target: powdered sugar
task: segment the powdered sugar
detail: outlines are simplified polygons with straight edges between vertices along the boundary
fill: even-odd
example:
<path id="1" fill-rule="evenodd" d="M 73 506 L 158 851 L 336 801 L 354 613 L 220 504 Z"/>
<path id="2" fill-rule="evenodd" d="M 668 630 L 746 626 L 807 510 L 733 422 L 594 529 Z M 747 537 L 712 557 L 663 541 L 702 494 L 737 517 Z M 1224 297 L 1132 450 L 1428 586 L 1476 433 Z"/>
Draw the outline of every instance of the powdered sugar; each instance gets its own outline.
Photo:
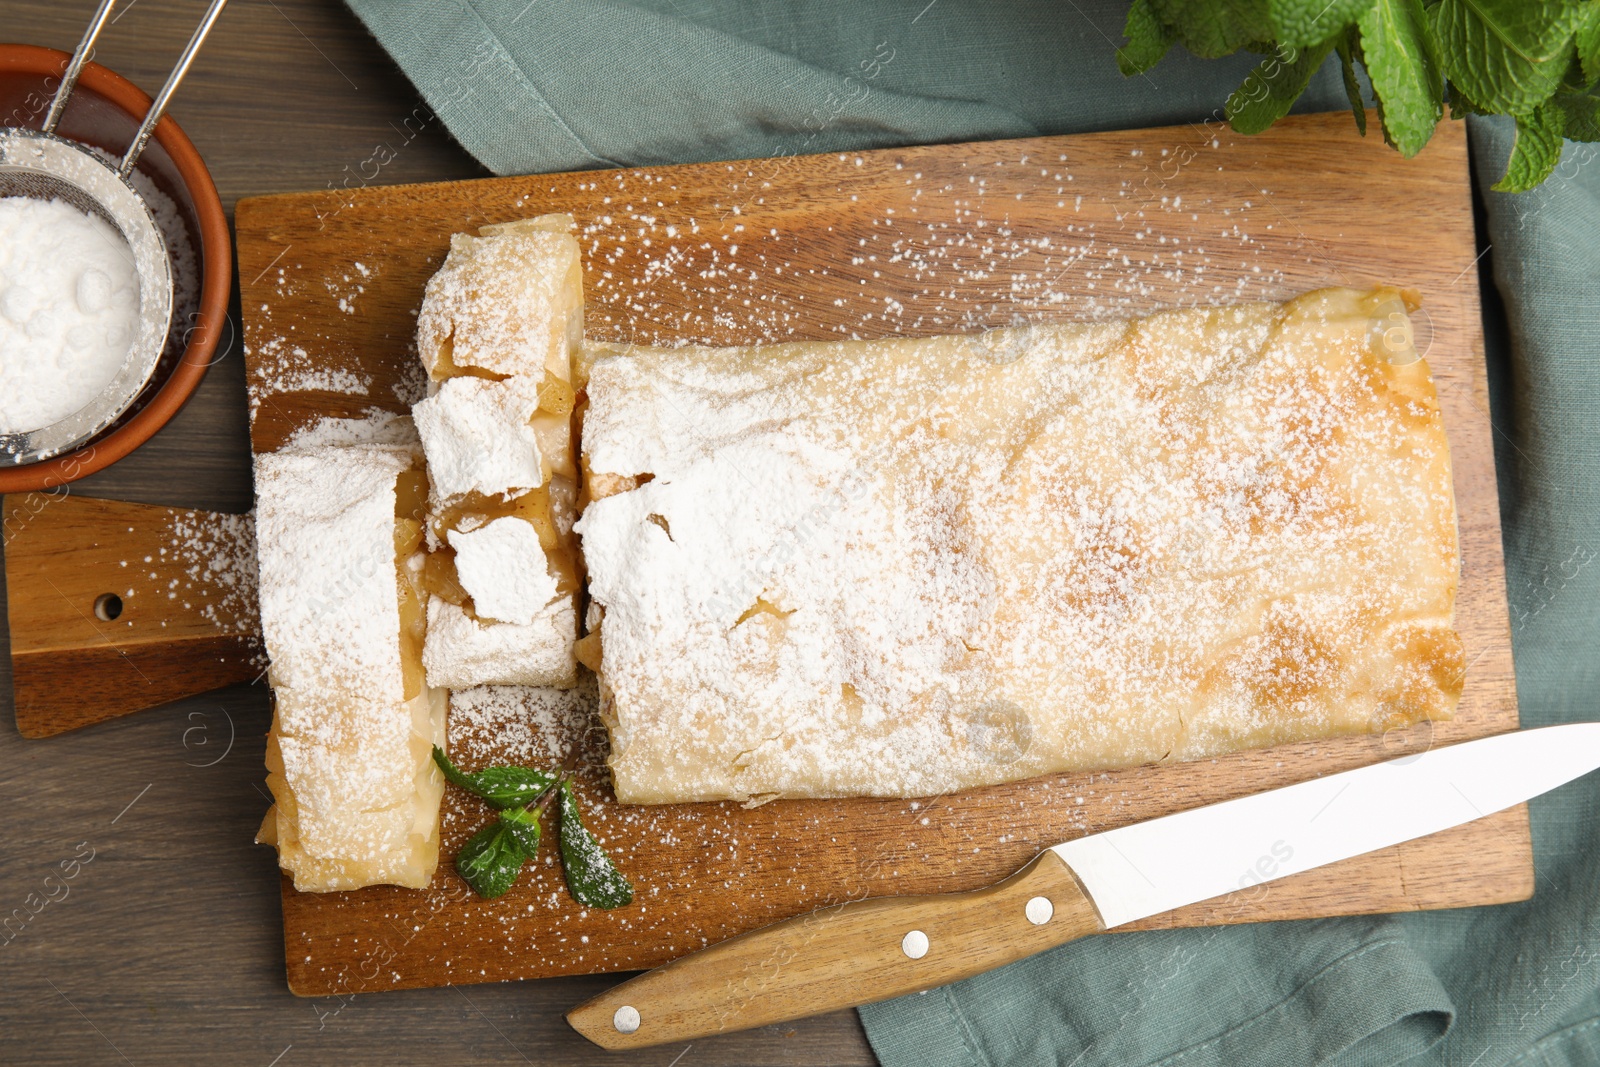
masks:
<path id="1" fill-rule="evenodd" d="M 455 377 L 440 383 L 433 395 L 416 403 L 412 412 L 427 456 L 431 490 L 436 500 L 442 501 L 471 492 L 497 495 L 521 492 L 539 487 L 544 481 L 544 465 L 536 432 L 529 422 L 538 406 L 538 381 L 522 377 L 493 381 L 472 377 Z"/>
<path id="2" fill-rule="evenodd" d="M 577 627 L 576 610 L 569 596 L 550 601 L 529 624 L 479 622 L 460 607 L 435 596 L 429 600 L 424 662 L 430 684 L 455 689 L 484 685 L 572 686 L 576 678 L 576 665 L 573 654 Z"/>
<path id="3" fill-rule="evenodd" d="M 598 695 L 592 675 L 587 675 L 572 689 L 518 686 L 487 686 L 455 690 L 450 697 L 450 739 L 453 753 L 462 766 L 473 767 L 490 761 L 550 769 L 575 756 L 592 755 L 601 748 L 593 743 L 600 728 L 597 712 Z"/>
<path id="4" fill-rule="evenodd" d="M 455 553 L 456 571 L 462 586 L 472 598 L 474 610 L 481 620 L 530 625 L 558 595 L 556 581 L 549 573 L 537 532 L 531 524 L 518 517 L 506 515 L 468 532 L 449 531 L 448 540 Z"/>
<path id="5" fill-rule="evenodd" d="M 58 200 L 0 197 L 0 434 L 23 433 L 51 425 L 84 408 L 111 384 L 126 360 L 138 323 L 140 281 L 128 243 L 109 223 Z"/>
<path id="6" fill-rule="evenodd" d="M 249 352 L 255 363 L 255 379 L 249 392 L 250 407 L 252 419 L 258 414 L 261 404 L 274 395 L 310 391 L 320 391 L 355 396 L 368 396 L 372 383 L 371 375 L 329 365 L 327 360 L 288 338 L 280 336 L 270 338 Z"/>
<path id="7" fill-rule="evenodd" d="M 324 418 L 293 433 L 280 451 L 308 451 L 330 447 L 368 444 L 395 446 L 414 450 L 420 446 L 416 430 L 410 417 L 372 407 L 362 418 Z"/>
<path id="8" fill-rule="evenodd" d="M 169 527 L 171 561 L 183 567 L 183 586 L 169 590 L 169 596 L 199 603 L 201 614 L 223 632 L 239 634 L 260 633 L 254 515 L 205 514 L 181 511 L 172 516 Z"/>
<path id="9" fill-rule="evenodd" d="M 1060 770 L 1187 758 L 1276 739 L 1370 728 L 1378 716 L 1447 715 L 1455 699 L 1446 676 L 1460 645 L 1448 626 L 1455 579 L 1453 514 L 1444 441 L 1424 372 L 1374 363 L 1366 333 L 1382 295 L 1333 289 L 1278 306 L 1162 314 L 1140 324 L 1023 327 L 970 338 L 795 345 L 763 350 L 636 350 L 593 365 L 583 442 L 591 471 L 651 479 L 591 504 L 580 523 L 592 598 L 604 607 L 602 682 L 614 723 L 612 764 L 620 799 L 643 802 L 757 795 L 914 795 Z M 1383 378 L 1427 392 L 1417 404 L 1372 385 Z"/>

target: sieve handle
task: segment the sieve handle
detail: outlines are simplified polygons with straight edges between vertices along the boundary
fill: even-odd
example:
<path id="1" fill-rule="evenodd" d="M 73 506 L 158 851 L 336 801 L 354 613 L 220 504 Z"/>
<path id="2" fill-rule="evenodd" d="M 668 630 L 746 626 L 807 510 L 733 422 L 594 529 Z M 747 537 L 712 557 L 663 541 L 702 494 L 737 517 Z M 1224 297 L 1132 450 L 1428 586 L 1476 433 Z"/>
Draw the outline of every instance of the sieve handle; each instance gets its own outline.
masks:
<path id="1" fill-rule="evenodd" d="M 101 0 L 100 5 L 79 43 L 55 93 L 41 129 L 45 133 L 53 133 L 61 117 L 68 99 L 76 85 L 83 66 L 91 53 L 94 42 L 107 21 L 117 0 Z"/>
<path id="2" fill-rule="evenodd" d="M 153 102 L 119 166 L 118 172 L 125 180 L 142 153 L 156 125 L 164 114 L 171 97 L 182 81 L 216 19 L 220 16 L 227 0 L 212 0 L 206 13 L 159 93 Z M 113 0 L 106 0 L 107 10 Z"/>

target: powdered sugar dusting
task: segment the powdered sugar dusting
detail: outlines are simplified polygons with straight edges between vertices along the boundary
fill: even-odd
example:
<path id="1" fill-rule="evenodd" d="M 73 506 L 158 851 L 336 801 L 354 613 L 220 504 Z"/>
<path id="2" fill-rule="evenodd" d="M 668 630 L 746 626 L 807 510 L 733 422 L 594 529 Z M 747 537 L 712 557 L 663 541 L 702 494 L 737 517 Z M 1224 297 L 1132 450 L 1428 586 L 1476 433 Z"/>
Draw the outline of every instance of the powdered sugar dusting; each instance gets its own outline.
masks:
<path id="1" fill-rule="evenodd" d="M 1291 272 L 1316 273 L 1319 249 L 1278 239 L 1295 225 L 1272 204 L 1272 193 L 1247 177 L 1214 182 L 1213 193 L 1178 178 L 1186 168 L 1202 168 L 1220 145 L 1208 134 L 1193 143 L 1129 157 L 1114 182 L 1082 184 L 1066 155 L 993 160 L 895 164 L 891 181 L 875 179 L 855 192 L 852 177 L 818 178 L 820 197 L 849 200 L 865 230 L 848 241 L 831 226 L 801 236 L 755 219 L 779 220 L 791 195 L 772 179 L 784 160 L 727 165 L 726 188 L 701 219 L 673 211 L 681 192 L 670 176 L 646 170 L 612 171 L 578 187 L 601 202 L 577 232 L 590 265 L 591 333 L 646 343 L 757 343 L 816 338 L 822 330 L 853 339 L 890 335 L 918 335 L 1070 316 L 1073 320 L 1107 321 L 1149 309 L 1154 301 L 1186 307 L 1281 297 Z M 818 240 L 842 247 L 840 255 L 820 259 L 814 252 Z M 1222 186 L 1237 187 L 1238 197 L 1213 195 Z M 974 293 L 989 294 L 989 302 L 973 306 Z"/>
<path id="2" fill-rule="evenodd" d="M 541 455 L 538 436 L 530 421 L 538 406 L 538 381 L 521 375 L 500 382 L 471 377 L 454 377 L 439 384 L 433 393 L 413 406 L 414 416 L 428 460 L 431 496 L 441 504 L 471 492 L 496 495 L 518 494 L 543 485 L 546 461 Z"/>
<path id="3" fill-rule="evenodd" d="M 251 418 L 256 418 L 263 402 L 275 395 L 309 391 L 318 391 L 365 397 L 373 384 L 371 375 L 332 365 L 324 358 L 285 337 L 272 337 L 247 353 L 255 359 L 256 373 L 249 395 Z"/>
<path id="4" fill-rule="evenodd" d="M 1460 641 L 1449 627 L 1457 569 L 1447 451 L 1425 366 L 1387 363 L 1368 335 L 1396 294 L 1327 289 L 1280 308 L 1260 303 L 1217 312 L 1169 312 L 1134 325 L 1020 327 L 970 338 L 794 345 L 772 350 L 638 349 L 593 365 L 583 442 L 590 470 L 651 480 L 591 504 L 580 523 L 593 598 L 605 608 L 602 643 L 618 797 L 646 802 L 771 795 L 918 795 L 1061 770 L 1130 765 L 1449 715 L 1460 688 Z"/>
<path id="5" fill-rule="evenodd" d="M 410 417 L 373 407 L 360 418 L 324 418 L 293 433 L 280 450 L 304 451 L 328 447 L 364 444 L 391 445 L 412 448 L 419 447 L 415 428 Z"/>
<path id="6" fill-rule="evenodd" d="M 449 724 L 451 749 L 461 766 L 476 767 L 493 762 L 552 769 L 571 759 L 581 761 L 604 755 L 603 734 L 598 717 L 598 697 L 593 675 L 584 674 L 576 688 L 565 689 L 519 686 L 484 686 L 451 691 Z"/>
<path id="7" fill-rule="evenodd" d="M 456 689 L 482 685 L 566 686 L 574 682 L 576 669 L 573 647 L 577 631 L 576 609 L 570 596 L 556 597 L 541 608 L 529 623 L 486 622 L 468 614 L 465 608 L 436 596 L 429 599 L 427 621 L 427 640 L 422 656 L 430 684 Z"/>
<path id="8" fill-rule="evenodd" d="M 259 634 L 260 628 L 257 601 L 257 570 L 253 515 L 204 514 L 193 512 L 178 512 L 169 521 L 170 559 L 183 568 L 183 581 L 169 591 L 169 597 L 199 604 L 200 613 L 224 633 Z"/>
<path id="9" fill-rule="evenodd" d="M 448 544 L 455 550 L 456 570 L 462 586 L 472 599 L 478 619 L 526 625 L 532 623 L 558 596 L 556 580 L 549 572 L 537 531 L 531 524 L 518 517 L 508 516 L 495 519 L 470 531 L 452 530 L 447 533 Z"/>

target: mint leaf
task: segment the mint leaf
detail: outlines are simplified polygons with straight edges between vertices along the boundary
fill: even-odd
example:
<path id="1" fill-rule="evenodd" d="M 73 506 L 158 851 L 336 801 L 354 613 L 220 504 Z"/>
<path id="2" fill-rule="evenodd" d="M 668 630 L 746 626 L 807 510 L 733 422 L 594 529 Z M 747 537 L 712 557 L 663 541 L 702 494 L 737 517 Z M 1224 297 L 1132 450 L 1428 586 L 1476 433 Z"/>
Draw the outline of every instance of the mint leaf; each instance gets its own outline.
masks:
<path id="1" fill-rule="evenodd" d="M 1275 28 L 1267 10 L 1267 0 L 1212 0 L 1205 2 L 1190 0 L 1148 0 L 1154 15 L 1189 51 L 1203 58 L 1217 58 L 1238 50 L 1274 40 Z M 1271 43 L 1257 49 L 1264 52 L 1271 51 Z"/>
<path id="2" fill-rule="evenodd" d="M 1360 84 L 1354 68 L 1354 52 L 1359 40 L 1353 31 L 1339 37 L 1335 46 L 1340 59 L 1344 86 L 1358 130 L 1364 138 L 1367 131 L 1367 121 L 1365 104 Z"/>
<path id="3" fill-rule="evenodd" d="M 1468 114 L 1509 115 L 1517 119 L 1518 137 L 1506 175 L 1496 189 L 1523 189 L 1542 180 L 1558 163 L 1562 133 L 1575 140 L 1600 140 L 1600 0 L 1131 0 L 1123 47 L 1117 50 L 1118 66 L 1127 76 L 1150 69 L 1178 42 L 1200 58 L 1216 58 L 1245 48 L 1266 56 L 1227 101 L 1226 112 L 1234 130 L 1259 133 L 1287 114 L 1329 52 L 1337 49 L 1345 91 L 1360 132 L 1367 132 L 1362 83 L 1356 66 L 1364 67 L 1386 141 L 1408 158 L 1427 144 L 1448 103 L 1452 120 Z"/>
<path id="4" fill-rule="evenodd" d="M 1576 47 L 1585 80 L 1585 87 L 1593 86 L 1600 78 L 1600 3 L 1591 3 L 1576 32 Z"/>
<path id="5" fill-rule="evenodd" d="M 1225 110 L 1233 129 L 1249 135 L 1262 132 L 1287 113 L 1333 46 L 1331 39 L 1299 51 L 1285 47 L 1263 60 L 1228 99 Z"/>
<path id="6" fill-rule="evenodd" d="M 1148 0 L 1133 0 L 1123 32 L 1128 41 L 1117 53 L 1117 63 L 1122 74 L 1128 76 L 1143 73 L 1158 63 L 1170 49 L 1173 39 L 1155 14 Z"/>
<path id="7" fill-rule="evenodd" d="M 569 781 L 560 784 L 560 815 L 559 842 L 565 878 L 571 895 L 581 903 L 595 908 L 610 909 L 625 906 L 633 901 L 632 885 L 615 867 L 599 843 L 582 823 L 577 800 Z"/>
<path id="8" fill-rule="evenodd" d="M 504 894 L 514 884 L 525 862 L 536 855 L 542 837 L 540 820 L 544 807 L 554 798 L 560 798 L 559 844 L 565 877 L 571 896 L 586 906 L 608 909 L 630 904 L 634 896 L 631 884 L 614 866 L 599 843 L 583 824 L 570 780 L 546 772 L 510 766 L 493 766 L 471 774 L 458 770 L 438 746 L 433 747 L 433 757 L 448 781 L 500 808 L 496 819 L 478 831 L 458 852 L 454 867 L 482 899 L 494 899 Z M 532 809 L 528 807 L 553 787 L 556 792 Z"/>
<path id="9" fill-rule="evenodd" d="M 502 821 L 496 820 L 479 831 L 460 849 L 455 860 L 455 869 L 478 895 L 485 899 L 494 899 L 504 894 L 516 880 L 528 855 L 522 848 L 513 834 Z"/>
<path id="10" fill-rule="evenodd" d="M 1429 141 L 1442 115 L 1443 83 L 1428 33 L 1426 16 L 1420 0 L 1378 0 L 1359 20 L 1363 60 L 1376 95 L 1386 138 L 1404 157 L 1412 157 Z"/>
<path id="11" fill-rule="evenodd" d="M 1373 5 L 1374 0 L 1269 0 L 1268 11 L 1275 33 L 1274 38 L 1278 44 L 1299 48 L 1313 45 L 1328 39 L 1354 21 Z"/>
<path id="12" fill-rule="evenodd" d="M 1474 104 L 1456 85 L 1447 83 L 1451 117 L 1456 120 L 1462 119 L 1468 115 L 1488 115 L 1493 113 Z"/>
<path id="13" fill-rule="evenodd" d="M 434 745 L 433 754 L 434 760 L 450 783 L 477 796 L 498 808 L 521 807 L 533 802 L 557 781 L 554 775 L 533 769 L 510 766 L 492 766 L 473 773 L 462 772 L 453 765 L 440 747 Z"/>
<path id="14" fill-rule="evenodd" d="M 1533 188 L 1545 180 L 1558 164 L 1562 152 L 1564 115 L 1560 108 L 1550 105 L 1540 105 L 1529 116 L 1517 116 L 1515 140 L 1505 176 L 1491 188 L 1500 192 L 1523 192 Z"/>
<path id="15" fill-rule="evenodd" d="M 1427 13 L 1446 76 L 1480 107 L 1492 112 L 1527 116 L 1555 91 L 1574 52 L 1573 33 L 1587 13 L 1577 5 L 1557 0 L 1444 0 Z"/>
<path id="16" fill-rule="evenodd" d="M 499 821 L 526 855 L 530 859 L 536 855 L 541 840 L 541 830 L 538 812 L 519 807 L 502 810 L 498 817 Z"/>
<path id="17" fill-rule="evenodd" d="M 1591 92 L 1586 94 L 1559 93 L 1552 97 L 1551 104 L 1563 111 L 1563 136 L 1574 141 L 1593 142 L 1600 141 L 1600 98 Z"/>

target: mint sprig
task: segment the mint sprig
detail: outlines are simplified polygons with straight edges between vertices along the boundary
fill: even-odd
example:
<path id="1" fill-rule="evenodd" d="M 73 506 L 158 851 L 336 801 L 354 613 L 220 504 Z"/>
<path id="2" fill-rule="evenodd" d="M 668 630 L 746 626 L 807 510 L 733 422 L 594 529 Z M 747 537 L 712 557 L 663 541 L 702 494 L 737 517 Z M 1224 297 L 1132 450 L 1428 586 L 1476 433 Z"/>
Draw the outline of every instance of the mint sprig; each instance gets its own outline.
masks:
<path id="1" fill-rule="evenodd" d="M 1600 4 L 1594 4 L 1580 25 L 1576 37 L 1577 46 L 1583 77 L 1592 84 L 1600 78 Z"/>
<path id="2" fill-rule="evenodd" d="M 631 904 L 634 890 L 583 823 L 577 798 L 566 772 L 557 773 L 500 764 L 469 773 L 457 769 L 440 747 L 433 747 L 433 758 L 448 782 L 484 800 L 497 811 L 496 818 L 481 829 L 461 847 L 455 859 L 455 869 L 480 897 L 494 900 L 512 887 L 526 862 L 536 855 L 542 839 L 541 816 L 552 800 L 559 796 L 559 845 L 565 878 L 572 897 L 586 906 L 607 909 Z"/>
<path id="3" fill-rule="evenodd" d="M 582 822 L 577 801 L 569 781 L 563 780 L 560 786 L 560 820 L 559 843 L 565 878 L 571 895 L 582 904 L 601 909 L 611 909 L 631 904 L 633 897 L 632 885 L 617 870 L 598 842 Z"/>
<path id="4" fill-rule="evenodd" d="M 452 784 L 483 799 L 496 808 L 524 807 L 537 801 L 556 781 L 556 775 L 528 768 L 501 765 L 493 766 L 471 773 L 462 772 L 453 766 L 440 748 L 434 747 L 434 758 L 447 780 Z"/>
<path id="5" fill-rule="evenodd" d="M 456 869 L 463 879 L 484 899 L 494 899 L 504 894 L 514 883 L 530 854 L 524 850 L 503 821 L 498 819 L 479 830 L 458 852 L 455 862 Z"/>
<path id="6" fill-rule="evenodd" d="M 1437 49 L 1430 34 L 1421 0 L 1379 0 L 1358 18 L 1356 34 L 1363 62 L 1380 103 L 1381 119 L 1386 138 L 1407 158 L 1418 153 L 1431 137 L 1443 113 L 1443 85 Z M 1364 115 L 1364 109 L 1352 99 L 1353 110 Z"/>
<path id="7" fill-rule="evenodd" d="M 1124 32 L 1128 42 L 1117 51 L 1118 66 L 1126 76 L 1149 70 L 1177 43 L 1201 58 L 1214 58 L 1244 49 L 1266 57 L 1225 104 L 1225 115 L 1239 132 L 1258 133 L 1287 113 L 1329 51 L 1338 51 L 1347 94 L 1360 131 L 1365 135 L 1366 119 L 1356 68 L 1366 70 L 1385 140 L 1408 158 L 1420 150 L 1430 138 L 1448 102 L 1450 115 L 1500 114 L 1514 117 L 1518 132 L 1505 176 L 1493 187 L 1498 191 L 1523 192 L 1543 182 L 1558 165 L 1564 140 L 1600 142 L 1600 0 L 1133 0 Z"/>
<path id="8" fill-rule="evenodd" d="M 1331 39 L 1302 49 L 1280 48 L 1263 60 L 1227 101 L 1226 113 L 1233 127 L 1240 132 L 1250 134 L 1262 132 L 1287 114 L 1336 43 Z"/>
<path id="9" fill-rule="evenodd" d="M 1336 43 L 1335 47 L 1341 62 L 1341 72 L 1346 95 L 1352 109 L 1359 133 L 1364 137 L 1367 131 L 1366 112 L 1360 83 L 1355 71 L 1355 60 L 1360 48 L 1359 34 L 1353 31 L 1347 31 Z"/>

